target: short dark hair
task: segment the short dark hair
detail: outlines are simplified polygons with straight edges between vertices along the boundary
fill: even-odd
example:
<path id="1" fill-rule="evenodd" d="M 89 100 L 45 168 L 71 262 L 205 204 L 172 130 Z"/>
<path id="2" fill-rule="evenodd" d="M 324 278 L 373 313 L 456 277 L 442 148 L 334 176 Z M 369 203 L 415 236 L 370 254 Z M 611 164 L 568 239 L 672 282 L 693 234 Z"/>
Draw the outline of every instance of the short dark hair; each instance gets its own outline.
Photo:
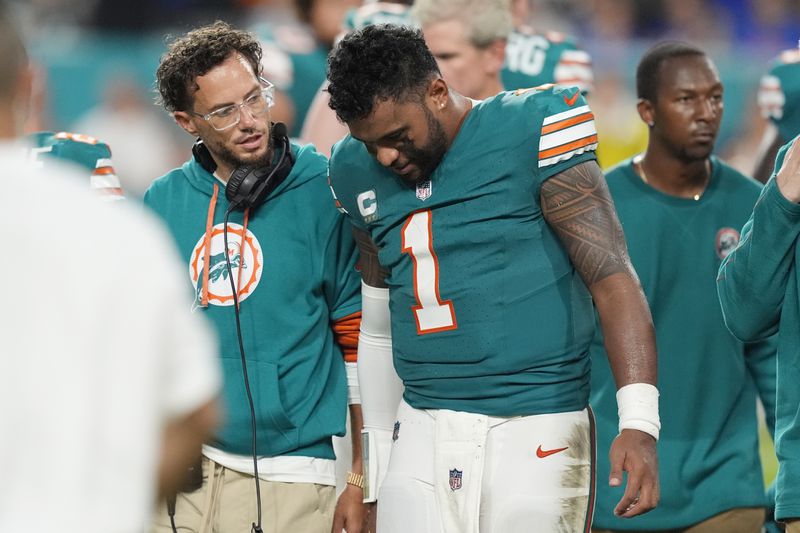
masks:
<path id="1" fill-rule="evenodd" d="M 636 73 L 636 79 L 637 97 L 655 102 L 660 81 L 659 77 L 661 65 L 669 59 L 692 56 L 706 56 L 705 52 L 699 48 L 689 43 L 677 41 L 664 41 L 653 46 L 645 52 L 638 65 Z"/>
<path id="2" fill-rule="evenodd" d="M 329 105 L 344 123 L 364 118 L 371 113 L 376 102 L 387 100 L 406 101 L 412 97 L 421 97 L 432 77 L 441 75 L 434 57 L 427 47 L 420 31 L 409 27 L 389 24 L 371 25 L 346 35 L 329 55 L 327 73 L 330 98 Z"/>
<path id="3" fill-rule="evenodd" d="M 248 32 L 235 29 L 224 21 L 217 21 L 212 24 L 195 29 L 170 43 L 167 52 L 162 56 L 157 72 L 157 86 L 161 103 L 168 112 L 189 110 L 193 103 L 193 93 L 198 89 L 196 78 L 203 75 L 226 60 L 232 53 L 237 53 L 244 57 L 252 67 L 257 77 L 261 71 L 262 49 L 256 37 Z"/>
<path id="4" fill-rule="evenodd" d="M 7 97 L 13 93 L 23 70 L 28 64 L 28 56 L 21 36 L 18 30 L 18 25 L 15 21 L 10 7 L 6 1 L 0 1 L 0 96 Z"/>

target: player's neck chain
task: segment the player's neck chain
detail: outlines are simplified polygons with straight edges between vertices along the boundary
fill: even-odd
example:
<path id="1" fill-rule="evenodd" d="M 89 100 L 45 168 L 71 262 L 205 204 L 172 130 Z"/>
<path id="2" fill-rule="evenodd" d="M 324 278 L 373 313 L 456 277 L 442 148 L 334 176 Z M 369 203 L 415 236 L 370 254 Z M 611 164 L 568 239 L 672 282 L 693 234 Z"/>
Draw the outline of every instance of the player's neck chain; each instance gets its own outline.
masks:
<path id="1" fill-rule="evenodd" d="M 706 159 L 705 166 L 705 177 L 698 191 L 691 195 L 691 198 L 695 201 L 699 201 L 703 195 L 709 183 L 711 174 L 710 161 Z M 643 155 L 638 155 L 633 161 L 640 177 L 644 183 L 652 186 L 649 181 L 643 165 Z"/>

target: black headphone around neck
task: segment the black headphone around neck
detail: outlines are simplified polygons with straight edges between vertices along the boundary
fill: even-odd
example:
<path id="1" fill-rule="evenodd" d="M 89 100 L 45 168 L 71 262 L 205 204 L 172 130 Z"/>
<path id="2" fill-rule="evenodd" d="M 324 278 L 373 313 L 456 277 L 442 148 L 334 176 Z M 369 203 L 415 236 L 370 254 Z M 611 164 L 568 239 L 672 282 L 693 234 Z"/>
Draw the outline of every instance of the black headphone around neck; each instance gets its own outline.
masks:
<path id="1" fill-rule="evenodd" d="M 280 149 L 280 155 L 276 164 L 262 167 L 245 166 L 237 167 L 228 179 L 224 194 L 230 203 L 230 209 L 243 210 L 256 207 L 263 203 L 269 195 L 291 172 L 295 159 L 292 151 L 285 124 L 279 122 L 272 124 L 270 134 L 274 146 Z M 216 170 L 216 164 L 207 148 L 199 139 L 192 148 L 192 152 L 195 158 L 204 169 L 212 173 Z"/>
<path id="2" fill-rule="evenodd" d="M 232 211 L 237 209 L 242 210 L 259 206 L 280 183 L 284 181 L 291 171 L 295 161 L 285 124 L 279 122 L 271 125 L 270 136 L 274 146 L 280 148 L 280 156 L 274 165 L 260 167 L 244 166 L 236 168 L 228 179 L 225 194 L 230 203 L 224 217 L 223 228 L 224 249 L 228 250 L 228 218 Z M 242 336 L 239 312 L 239 301 L 229 254 L 225 254 L 225 264 L 233 295 L 237 337 L 240 351 L 245 387 L 251 422 L 252 452 L 257 508 L 257 522 L 252 522 L 251 533 L 263 533 L 261 526 L 262 514 L 257 451 L 256 415 L 248 377 L 247 362 Z M 202 140 L 198 140 L 191 150 L 197 162 L 207 171 L 213 174 L 217 167 L 216 163 Z M 174 518 L 175 514 L 176 500 L 173 498 L 167 501 L 167 510 L 173 532 L 177 532 Z"/>

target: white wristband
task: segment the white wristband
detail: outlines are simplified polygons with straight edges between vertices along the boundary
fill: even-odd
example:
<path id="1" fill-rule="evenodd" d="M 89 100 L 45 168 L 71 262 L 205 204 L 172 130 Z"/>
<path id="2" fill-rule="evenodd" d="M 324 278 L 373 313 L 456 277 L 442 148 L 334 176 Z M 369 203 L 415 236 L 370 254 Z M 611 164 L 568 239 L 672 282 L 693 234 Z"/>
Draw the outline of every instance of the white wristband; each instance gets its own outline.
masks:
<path id="1" fill-rule="evenodd" d="M 626 429 L 635 429 L 649 434 L 658 440 L 659 436 L 660 424 L 658 405 L 659 392 L 655 386 L 645 383 L 635 383 L 626 385 L 619 389 L 616 394 L 619 418 L 619 431 Z"/>

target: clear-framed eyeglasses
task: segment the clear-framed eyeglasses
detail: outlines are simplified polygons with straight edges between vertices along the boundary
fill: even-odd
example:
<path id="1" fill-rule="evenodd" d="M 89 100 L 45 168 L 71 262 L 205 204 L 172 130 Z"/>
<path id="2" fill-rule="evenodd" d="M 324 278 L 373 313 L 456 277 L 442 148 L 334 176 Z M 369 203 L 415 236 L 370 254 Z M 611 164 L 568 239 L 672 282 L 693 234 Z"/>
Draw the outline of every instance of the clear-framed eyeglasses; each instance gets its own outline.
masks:
<path id="1" fill-rule="evenodd" d="M 274 105 L 274 99 L 275 88 L 273 84 L 264 78 L 259 78 L 263 88 L 257 93 L 245 99 L 242 103 L 229 105 L 206 114 L 198 113 L 194 111 L 189 112 L 204 119 L 217 131 L 221 131 L 229 129 L 239 123 L 241 116 L 242 108 L 246 108 L 254 118 L 263 115 L 268 109 Z"/>

